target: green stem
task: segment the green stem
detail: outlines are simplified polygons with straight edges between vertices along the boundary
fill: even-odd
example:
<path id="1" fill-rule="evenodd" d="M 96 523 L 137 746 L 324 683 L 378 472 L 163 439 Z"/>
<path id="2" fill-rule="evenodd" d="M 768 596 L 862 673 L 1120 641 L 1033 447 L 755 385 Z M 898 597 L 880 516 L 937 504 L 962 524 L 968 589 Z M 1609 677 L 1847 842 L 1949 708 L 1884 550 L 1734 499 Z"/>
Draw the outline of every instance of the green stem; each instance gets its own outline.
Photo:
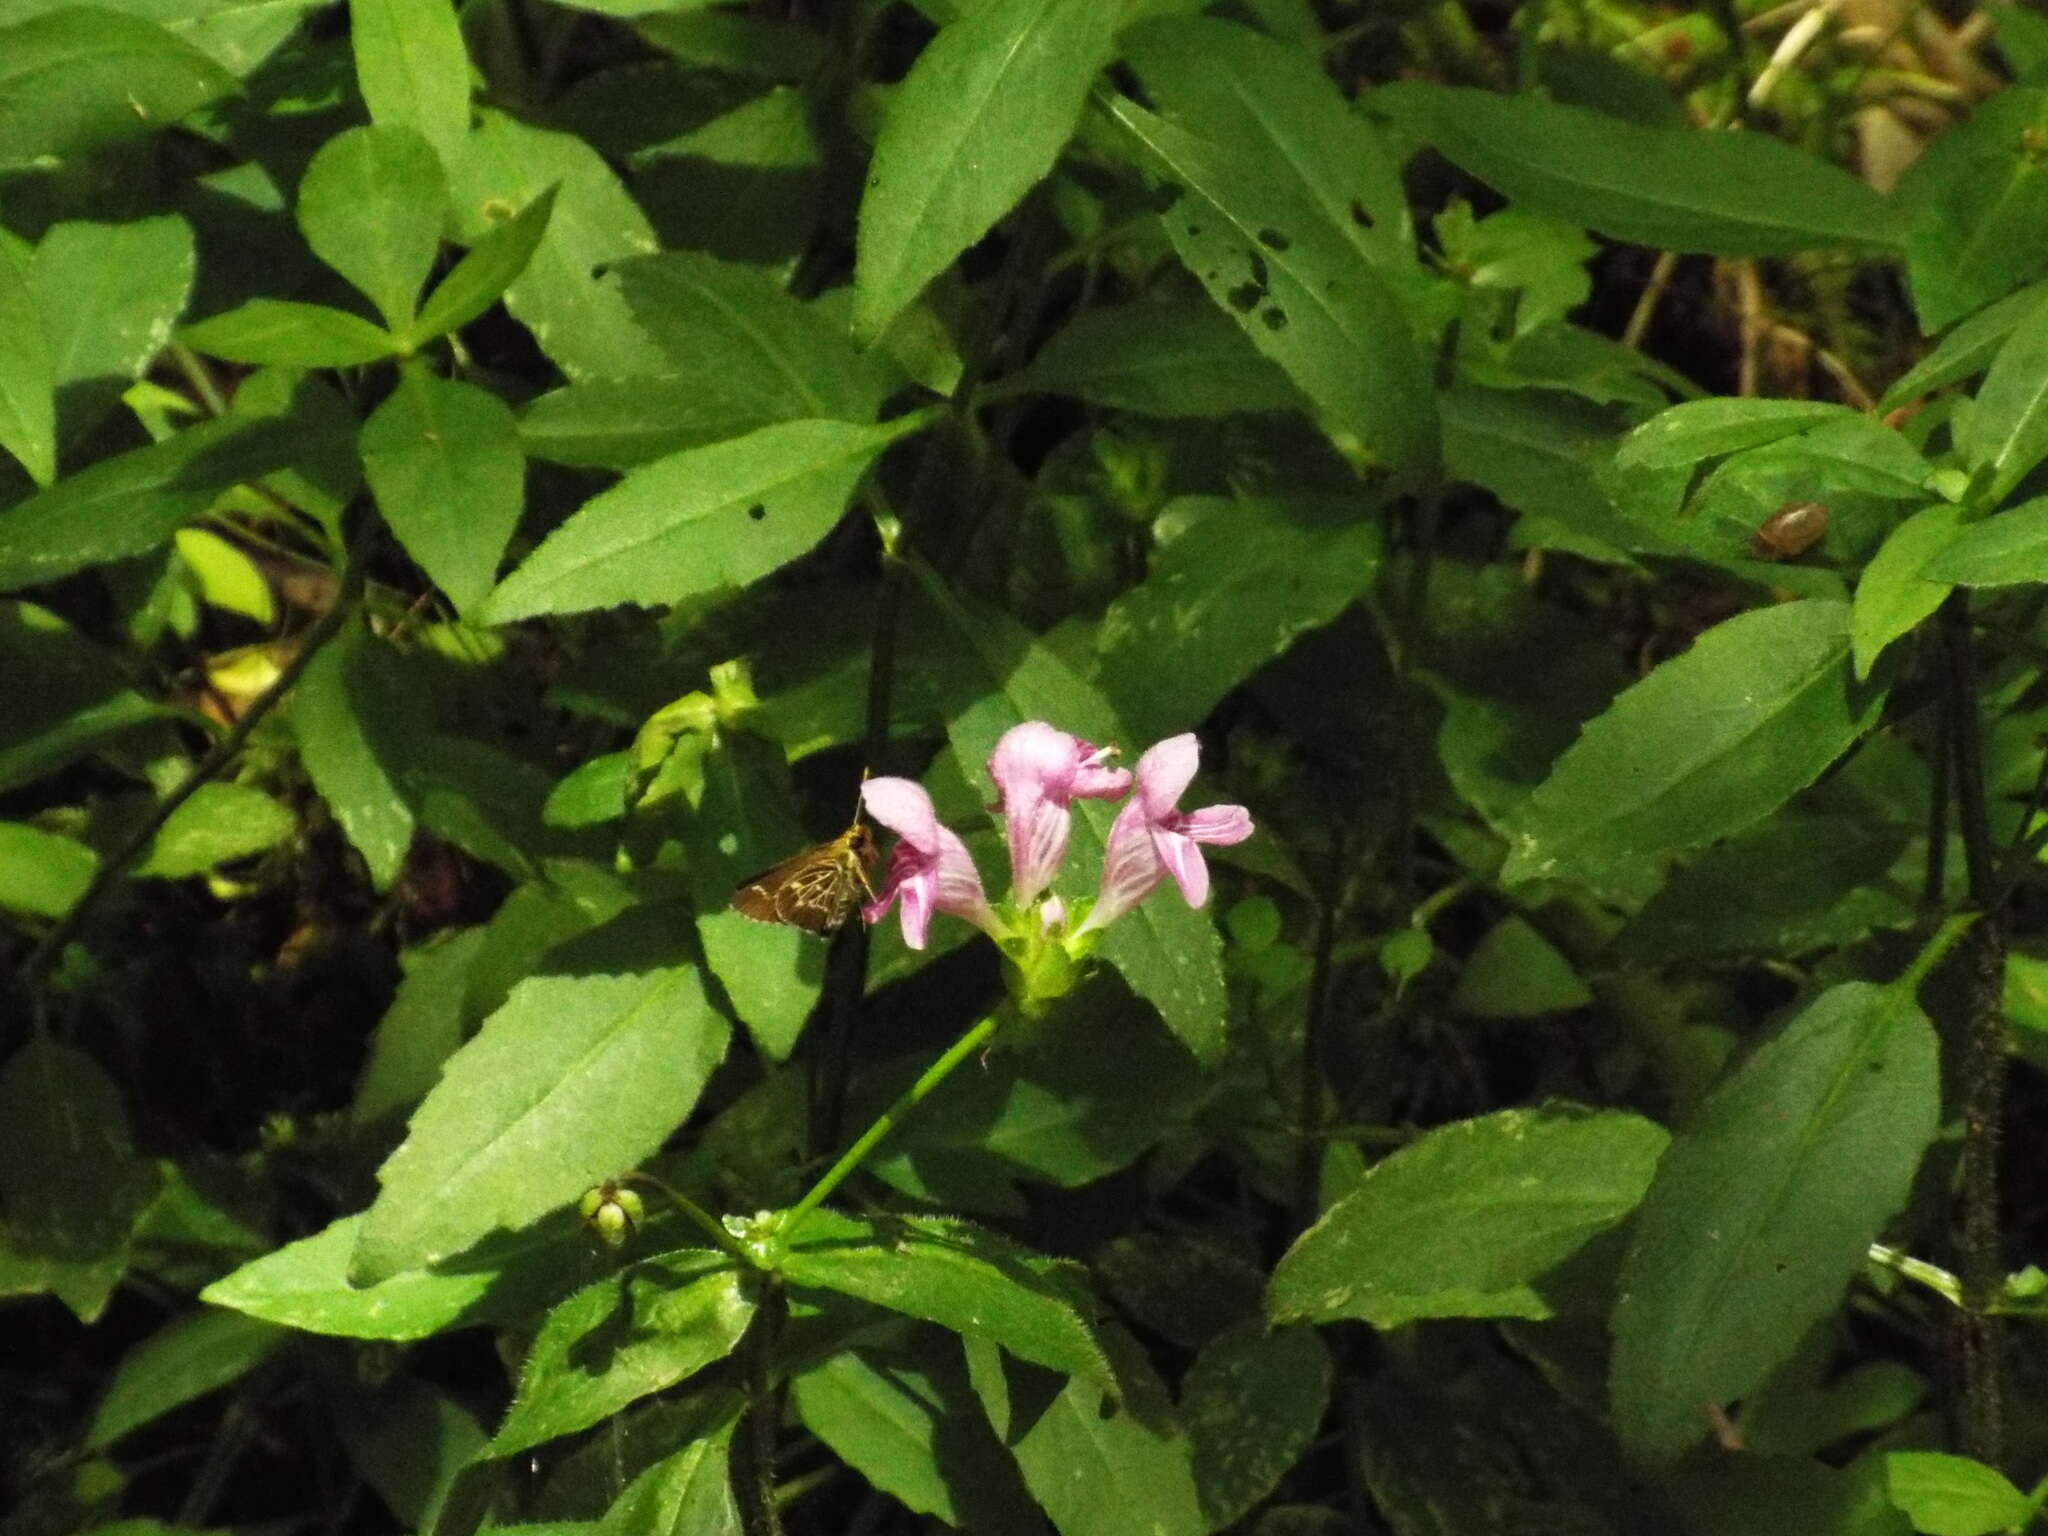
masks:
<path id="1" fill-rule="evenodd" d="M 656 1189 L 674 1205 L 685 1217 L 702 1230 L 714 1246 L 745 1268 L 756 1268 L 756 1262 L 718 1220 L 706 1210 L 660 1177 L 642 1170 L 636 1170 L 622 1177 L 624 1182 L 644 1183 Z"/>
<path id="2" fill-rule="evenodd" d="M 989 1042 L 1003 1021 L 1003 1013 L 993 1013 L 968 1030 L 877 1118 L 789 1212 L 781 1234 L 785 1241 L 791 1240 L 804 1221 L 836 1189 L 895 1128 L 900 1121 L 963 1062 Z"/>

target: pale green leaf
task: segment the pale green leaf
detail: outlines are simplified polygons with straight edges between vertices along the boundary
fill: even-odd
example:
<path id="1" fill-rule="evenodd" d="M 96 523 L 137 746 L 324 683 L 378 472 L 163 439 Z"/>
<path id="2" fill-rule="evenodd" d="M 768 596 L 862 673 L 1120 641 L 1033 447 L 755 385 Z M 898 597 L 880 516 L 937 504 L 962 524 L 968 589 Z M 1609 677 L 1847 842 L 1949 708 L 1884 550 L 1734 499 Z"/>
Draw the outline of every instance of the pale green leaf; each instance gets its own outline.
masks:
<path id="1" fill-rule="evenodd" d="M 397 354 L 401 348 L 396 338 L 366 319 L 325 305 L 257 298 L 234 309 L 182 328 L 178 340 L 194 350 L 231 361 L 299 368 L 336 368 L 357 366 Z"/>
<path id="2" fill-rule="evenodd" d="M 470 615 L 491 591 L 501 557 L 522 513 L 525 463 L 517 425 L 508 407 L 496 395 L 475 386 L 408 368 L 399 383 L 361 429 L 360 444 L 366 475 L 384 518 L 414 560 L 445 593 L 459 613 Z"/>
<path id="3" fill-rule="evenodd" d="M 986 0 L 943 28 L 922 52 L 887 103 L 861 201 L 855 270 L 853 324 L 871 338 L 1047 174 L 1078 123 L 1090 83 L 1109 60 L 1119 11 L 1092 0 Z"/>
<path id="4" fill-rule="evenodd" d="M 1108 105 L 1165 208 L 1162 221 L 1183 262 L 1263 354 L 1281 366 L 1337 431 L 1398 473 L 1413 476 L 1433 469 L 1440 451 L 1433 393 L 1405 315 L 1389 283 L 1286 175 L 1274 145 L 1213 138 L 1205 124 L 1190 128 L 1156 116 L 1118 95 Z"/>
<path id="5" fill-rule="evenodd" d="M 98 146 L 163 128 L 237 88 L 233 77 L 206 56 L 151 21 L 105 8 L 81 5 L 53 11 L 0 28 L 0 170 L 47 167 Z"/>
<path id="6" fill-rule="evenodd" d="M 1932 615 L 1950 589 L 1948 582 L 1929 578 L 1924 569 L 1953 542 L 1962 526 L 1962 508 L 1944 502 L 1924 507 L 1893 529 L 1870 559 L 1858 581 L 1853 599 L 1851 633 L 1857 678 L 1867 678 L 1883 650 Z"/>
<path id="7" fill-rule="evenodd" d="M 2048 580 L 2048 496 L 1994 513 L 1991 517 L 1959 529 L 1946 542 L 1936 547 L 1917 573 L 1928 582 L 1993 587 Z"/>
<path id="8" fill-rule="evenodd" d="M 374 124 L 406 126 L 419 133 L 450 165 L 462 149 L 469 128 L 470 66 L 455 9 L 443 0 L 350 0 L 350 36 L 360 94 Z"/>
<path id="9" fill-rule="evenodd" d="M 289 721 L 307 774 L 367 866 L 374 889 L 389 890 L 411 845 L 415 819 L 387 761 L 390 745 L 381 739 L 382 728 L 374 679 L 364 677 L 363 647 L 372 644 L 358 622 L 352 621 L 308 664 L 289 700 Z"/>
<path id="10" fill-rule="evenodd" d="M 1708 1432 L 1708 1409 L 1749 1394 L 1814 1324 L 1834 1309 L 1886 1219 L 1901 1205 L 1938 1120 L 1936 1036 L 1909 991 L 1852 981 L 1826 990 L 1716 1088 L 1668 1150 L 1639 1212 L 1613 1319 L 1612 1390 L 1615 1422 L 1626 1446 L 1646 1462 L 1670 1461 Z"/>
<path id="11" fill-rule="evenodd" d="M 405 337 L 413 345 L 462 327 L 483 314 L 525 270 L 549 227 L 558 189 L 551 185 L 513 216 L 483 232 L 449 274 L 432 290 Z"/>
<path id="12" fill-rule="evenodd" d="M 67 913 L 91 880 L 99 858 L 86 844 L 18 822 L 0 822 L 0 909 L 54 919 Z"/>
<path id="13" fill-rule="evenodd" d="M 56 382 L 60 386 L 96 379 L 111 379 L 125 383 L 139 377 L 170 339 L 171 329 L 190 298 L 198 259 L 192 228 L 182 217 L 159 217 L 126 224 L 62 223 L 50 227 L 36 248 L 32 276 Z"/>
<path id="14" fill-rule="evenodd" d="M 286 1330 L 232 1311 L 202 1310 L 178 1317 L 125 1355 L 108 1385 L 84 1438 L 87 1449 L 102 1449 L 133 1430 L 190 1401 L 232 1383 L 262 1363 L 287 1340 Z"/>
<path id="15" fill-rule="evenodd" d="M 730 1477 L 730 1429 L 689 1440 L 634 1479 L 592 1530 L 591 1536 L 741 1536 L 743 1528 Z"/>
<path id="16" fill-rule="evenodd" d="M 313 252 L 372 302 L 392 332 L 403 333 L 412 319 L 421 288 L 436 258 L 449 201 L 447 177 L 433 146 L 412 127 L 397 120 L 346 130 L 325 142 L 300 181 L 295 212 L 299 226 Z"/>
<path id="17" fill-rule="evenodd" d="M 800 421 L 765 427 L 742 438 L 681 452 L 629 473 L 620 484 L 585 504 L 500 585 L 483 609 L 490 622 L 633 603 L 674 604 L 699 595 L 740 588 L 806 552 L 837 523 L 857 483 L 883 448 L 917 424 L 914 417 L 872 428 L 839 421 Z"/>
<path id="18" fill-rule="evenodd" d="M 1436 1129 L 1371 1166 L 1357 1187 L 1296 1241 L 1274 1272 L 1266 1300 L 1274 1321 L 1326 1321 L 1354 1317 L 1385 1329 L 1429 1317 L 1548 1316 L 1549 1309 L 1529 1284 L 1635 1210 L 1668 1139 L 1662 1128 L 1634 1114 L 1551 1108 L 1505 1110 Z"/>
<path id="19" fill-rule="evenodd" d="M 1892 204 L 1844 170 L 1765 133 L 1646 127 L 1532 95 L 1406 81 L 1371 92 L 1368 108 L 1393 113 L 1453 162 L 1521 205 L 1616 239 L 1673 251 L 1753 258 L 1844 246 L 1869 250 L 1897 250 L 1904 238 L 1903 222 Z"/>
<path id="20" fill-rule="evenodd" d="M 1981 495 L 1988 504 L 1996 504 L 2048 455 L 2048 305 L 2035 306 L 2021 319 L 1993 357 L 1962 436 L 1962 447 L 1973 476 L 1983 481 Z"/>
<path id="21" fill-rule="evenodd" d="M 38 300 L 31 278 L 32 249 L 12 234 L 0 228 L 0 446 L 16 458 L 40 487 L 50 485 L 56 474 L 55 441 L 54 369 L 40 319 Z"/>
<path id="22" fill-rule="evenodd" d="M 1850 607 L 1842 602 L 1809 600 L 1760 609 L 1725 621 L 1617 697 L 1607 711 L 1589 723 L 1527 803 L 1502 877 L 1510 882 L 1547 878 L 1599 878 L 1619 862 L 1708 842 L 1756 822 L 1820 775 L 1877 719 L 1885 690 L 1853 683 L 1848 666 Z"/>
<path id="23" fill-rule="evenodd" d="M 379 1169 L 380 1194 L 368 1211 L 350 1275 L 365 1284 L 445 1259 L 498 1228 L 520 1228 L 652 1153 L 689 1112 L 727 1045 L 728 1025 L 706 999 L 698 975 L 657 921 L 634 923 L 629 915 L 553 954 L 548 973 L 528 977 L 445 1067 L 440 1081 L 412 1118 L 406 1141 Z"/>
<path id="24" fill-rule="evenodd" d="M 525 1358 L 515 1399 L 489 1448 L 493 1455 L 505 1456 L 589 1426 L 641 1397 L 673 1385 L 732 1352 L 754 1314 L 754 1287 L 726 1254 L 710 1250 L 686 1249 L 635 1264 L 620 1276 L 602 1280 L 574 1294 L 550 1311 Z"/>
<path id="25" fill-rule="evenodd" d="M 1892 1451 L 1885 1454 L 1886 1486 L 1891 1502 L 1910 1517 L 1914 1530 L 1929 1536 L 1985 1536 L 2026 1527 L 2035 1515 L 2035 1504 L 1996 1469 L 1968 1457 L 1935 1452 Z"/>
<path id="26" fill-rule="evenodd" d="M 1115 1379 L 1089 1319 L 1086 1295 L 1070 1267 L 1031 1253 L 992 1232 L 955 1219 L 939 1217 L 882 1218 L 870 1221 L 814 1211 L 779 1268 L 789 1285 L 837 1292 L 966 1334 L 992 1339 L 1015 1356 L 1114 1389 Z"/>
<path id="27" fill-rule="evenodd" d="M 182 878 L 210 871 L 220 864 L 262 852 L 291 838 L 297 826 L 290 812 L 270 796 L 244 785 L 215 781 L 203 784 L 169 816 L 132 872 L 138 877 Z"/>

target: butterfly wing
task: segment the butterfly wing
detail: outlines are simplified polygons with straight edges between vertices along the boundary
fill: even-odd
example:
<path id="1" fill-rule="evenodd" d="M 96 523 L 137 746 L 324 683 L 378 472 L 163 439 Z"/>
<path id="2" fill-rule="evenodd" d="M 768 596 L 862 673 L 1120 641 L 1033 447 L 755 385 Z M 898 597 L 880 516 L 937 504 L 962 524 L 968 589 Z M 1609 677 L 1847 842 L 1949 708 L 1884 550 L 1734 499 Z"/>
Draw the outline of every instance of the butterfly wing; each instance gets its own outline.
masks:
<path id="1" fill-rule="evenodd" d="M 734 891 L 733 905 L 742 915 L 758 921 L 796 926 L 814 934 L 827 934 L 844 924 L 872 891 L 869 876 L 877 855 L 873 833 L 858 824 L 841 837 L 798 854 L 741 883 Z"/>

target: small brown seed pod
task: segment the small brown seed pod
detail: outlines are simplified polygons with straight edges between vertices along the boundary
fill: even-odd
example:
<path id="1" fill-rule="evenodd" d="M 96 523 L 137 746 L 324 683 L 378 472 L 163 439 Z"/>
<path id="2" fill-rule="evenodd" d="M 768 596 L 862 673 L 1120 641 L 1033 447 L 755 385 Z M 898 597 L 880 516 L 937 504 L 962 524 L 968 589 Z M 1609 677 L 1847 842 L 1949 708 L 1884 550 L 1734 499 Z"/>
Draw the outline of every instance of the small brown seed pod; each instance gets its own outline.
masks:
<path id="1" fill-rule="evenodd" d="M 1761 558 L 1773 560 L 1792 560 L 1807 552 L 1823 538 L 1829 525 L 1829 513 L 1826 505 L 1813 501 L 1792 501 L 1783 505 L 1760 526 L 1755 536 L 1754 551 Z"/>

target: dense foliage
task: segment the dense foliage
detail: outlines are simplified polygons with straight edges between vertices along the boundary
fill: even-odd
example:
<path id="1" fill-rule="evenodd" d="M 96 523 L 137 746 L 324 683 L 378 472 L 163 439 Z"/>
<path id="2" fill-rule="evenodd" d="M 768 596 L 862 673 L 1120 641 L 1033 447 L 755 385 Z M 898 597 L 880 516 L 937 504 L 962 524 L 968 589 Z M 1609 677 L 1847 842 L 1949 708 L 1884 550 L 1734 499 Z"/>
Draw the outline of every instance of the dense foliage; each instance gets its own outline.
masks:
<path id="1" fill-rule="evenodd" d="M 0 10 L 0 1532 L 830 1532 L 1974 1536 L 2033 1524 L 2048 1474 L 2041 1070 L 2047 1066 L 2048 24 L 2029 10 L 1864 0 L 1663 10 L 1625 0 L 1468 8 L 1425 0 L 867 0 L 716 8 L 697 0 L 13 0 Z"/>

